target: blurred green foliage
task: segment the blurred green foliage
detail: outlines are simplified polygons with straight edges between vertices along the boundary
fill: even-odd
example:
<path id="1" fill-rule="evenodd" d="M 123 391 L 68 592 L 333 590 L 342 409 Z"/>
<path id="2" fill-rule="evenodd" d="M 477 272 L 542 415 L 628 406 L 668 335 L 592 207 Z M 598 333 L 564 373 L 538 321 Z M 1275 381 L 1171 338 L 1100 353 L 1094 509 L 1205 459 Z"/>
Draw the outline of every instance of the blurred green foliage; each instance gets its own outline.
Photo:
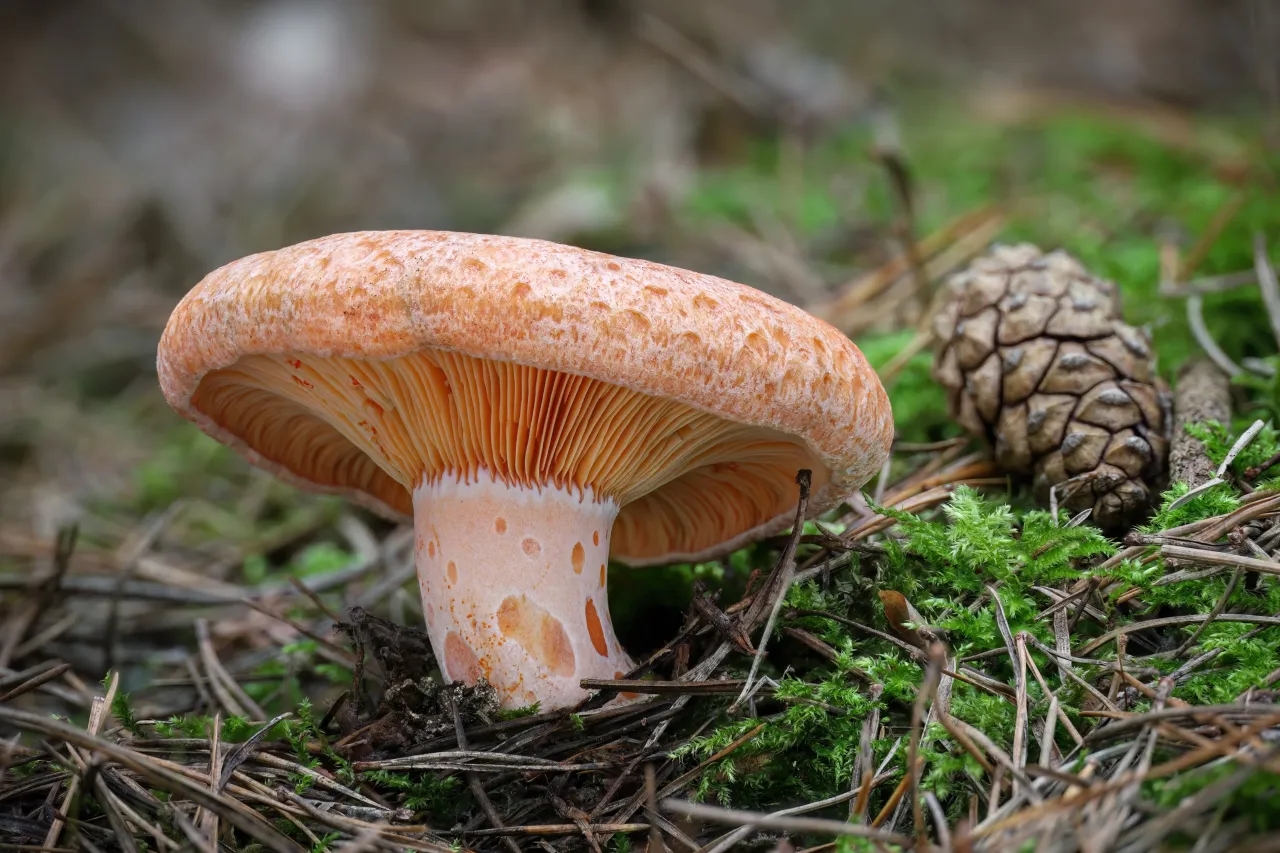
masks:
<path id="1" fill-rule="evenodd" d="M 135 471 L 135 493 L 136 509 L 145 512 L 166 508 L 179 498 L 190 495 L 192 484 L 206 484 L 213 479 L 223 479 L 242 470 L 242 464 L 230 449 L 189 424 L 179 422 L 160 436 L 151 455 Z"/>
<path id="2" fill-rule="evenodd" d="M 1119 284 L 1126 321 L 1151 327 L 1162 371 L 1167 377 L 1198 348 L 1186 322 L 1184 300 L 1159 294 L 1161 235 L 1178 234 L 1184 257 L 1227 206 L 1240 206 L 1204 257 L 1196 277 L 1252 269 L 1254 234 L 1261 233 L 1280 246 L 1280 215 L 1275 178 L 1280 174 L 1280 153 L 1252 152 L 1244 141 L 1259 138 L 1259 128 L 1252 120 L 1202 119 L 1183 146 L 1174 147 L 1122 120 L 1069 114 L 1026 125 L 1006 125 L 967 119 L 956 105 L 929 102 L 903 105 L 900 131 L 905 155 L 915 181 L 917 233 L 926 235 L 961 214 L 999 203 L 1010 213 L 1001 242 L 1029 241 L 1047 250 L 1063 247 L 1096 274 Z M 891 223 L 896 211 L 888 179 L 871 156 L 872 128 L 859 125 L 815 143 L 805 156 L 805 181 L 793 199 L 778 176 L 778 142 L 757 141 L 745 163 L 703 174 L 685 212 L 694 225 L 728 221 L 749 229 L 755 211 L 764 208 L 785 221 L 810 245 L 840 244 L 823 236 L 842 227 Z M 1273 356 L 1277 350 L 1256 288 L 1245 287 L 1204 297 L 1206 321 L 1217 341 L 1236 358 Z M 928 356 L 920 356 L 895 381 L 891 390 L 901 437 L 911 440 L 946 437 L 945 398 L 927 382 Z M 895 330 L 858 339 L 874 365 L 883 366 L 911 335 Z M 1215 166 L 1210 151 L 1247 152 L 1256 174 L 1243 178 Z M 857 264 L 857 259 L 837 255 L 813 261 Z M 1271 402 L 1278 398 L 1273 388 L 1254 389 Z"/>
<path id="3" fill-rule="evenodd" d="M 893 408 L 896 434 L 900 441 L 926 441 L 943 439 L 962 434 L 962 430 L 949 413 L 945 390 L 932 378 L 931 370 L 933 357 L 929 350 L 915 355 L 887 386 Z M 912 339 L 915 330 L 905 330 L 870 336 L 861 341 L 861 348 L 871 366 L 880 373 Z"/>

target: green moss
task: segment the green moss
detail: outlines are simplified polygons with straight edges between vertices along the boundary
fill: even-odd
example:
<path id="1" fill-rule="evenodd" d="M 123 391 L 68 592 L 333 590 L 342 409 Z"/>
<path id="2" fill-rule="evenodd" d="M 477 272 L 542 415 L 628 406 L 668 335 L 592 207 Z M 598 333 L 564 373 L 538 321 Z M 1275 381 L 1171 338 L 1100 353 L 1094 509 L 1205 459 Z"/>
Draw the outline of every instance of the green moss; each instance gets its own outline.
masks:
<path id="1" fill-rule="evenodd" d="M 763 806 L 797 798 L 819 799 L 849 782 L 859 746 L 863 718 L 876 704 L 845 674 L 833 671 L 824 678 L 813 682 L 783 677 L 774 696 L 788 705 L 784 711 L 765 719 L 749 718 L 728 722 L 709 734 L 694 739 L 674 753 L 677 757 L 704 760 L 763 724 L 762 731 L 702 775 L 693 795 L 698 800 L 714 798 L 725 804 L 740 806 Z"/>
<path id="2" fill-rule="evenodd" d="M 458 799 L 461 793 L 462 781 L 460 776 L 446 776 L 442 778 L 432 773 L 404 773 L 379 770 L 360 773 L 360 780 L 375 785 L 382 790 L 393 792 L 399 796 L 401 806 L 417 814 L 433 819 L 450 819 L 458 813 Z"/>
<path id="3" fill-rule="evenodd" d="M 1280 794 L 1280 774 L 1259 769 L 1252 773 L 1220 802 L 1219 807 L 1225 822 L 1243 819 L 1253 831 L 1261 833 L 1280 829 L 1280 814 L 1275 807 Z M 1240 769 L 1240 764 L 1232 760 L 1207 765 L 1188 773 L 1147 783 L 1143 786 L 1144 792 L 1159 808 L 1171 809 L 1213 784 L 1224 781 Z M 1183 838 L 1189 843 L 1195 839 Z"/>
<path id="4" fill-rule="evenodd" d="M 1229 485 L 1225 484 L 1213 487 L 1180 504 L 1176 502 L 1191 490 L 1186 483 L 1177 483 L 1161 494 L 1161 504 L 1148 523 L 1142 525 L 1140 529 L 1147 532 L 1157 532 L 1190 523 L 1196 520 L 1230 512 L 1238 507 L 1238 499 Z"/>
<path id="5" fill-rule="evenodd" d="M 875 592 L 887 589 L 902 593 L 915 605 L 929 626 L 944 632 L 955 653 L 963 655 L 1004 647 L 991 606 L 969 607 L 994 583 L 1011 628 L 1052 642 L 1049 625 L 1034 618 L 1044 604 L 1031 587 L 1079 577 L 1081 566 L 1114 553 L 1116 546 L 1091 527 L 1069 527 L 1042 511 L 1019 512 L 961 486 L 937 520 L 884 510 L 898 519 L 902 540 L 887 539 L 888 554 L 834 580 L 826 590 L 817 580 L 793 588 L 786 602 L 791 608 L 849 618 L 882 631 L 890 630 Z M 678 755 L 703 760 L 763 722 L 764 731 L 703 775 L 696 792 L 739 806 L 819 799 L 847 788 L 860 740 L 862 719 L 876 707 L 902 731 L 923 676 L 920 665 L 898 646 L 853 629 L 833 617 L 805 615 L 785 622 L 812 632 L 837 651 L 836 661 L 798 676 L 781 677 L 775 700 L 794 703 L 769 718 L 726 720 L 722 726 L 683 747 Z M 987 733 L 996 743 L 1008 747 L 1013 736 L 1014 710 L 1009 701 L 957 680 L 952 692 L 952 713 Z M 967 784 L 956 773 L 973 770 L 942 734 L 933 752 L 947 759 L 932 765 L 930 786 L 944 799 Z M 1006 659 L 996 659 L 985 666 L 994 677 L 1012 680 L 1013 672 Z M 878 700 L 851 674 L 863 672 L 882 687 Z M 1028 693 L 1034 707 L 1045 705 L 1037 686 Z M 885 756 L 890 743 L 879 743 L 876 756 Z M 1042 670 L 1050 664 L 1037 654 Z"/>
<path id="6" fill-rule="evenodd" d="M 1240 422 L 1234 431 L 1225 425 L 1213 421 L 1188 425 L 1188 433 L 1202 442 L 1207 456 L 1218 466 L 1222 463 L 1251 422 Z M 1264 425 L 1251 441 L 1240 451 L 1233 461 L 1230 470 L 1236 477 L 1244 476 L 1247 469 L 1261 466 L 1280 452 L 1280 435 L 1270 423 Z"/>
<path id="7" fill-rule="evenodd" d="M 1216 650 L 1222 651 L 1208 666 L 1179 686 L 1178 695 L 1188 701 L 1198 704 L 1222 704 L 1234 702 L 1251 687 L 1257 687 L 1277 665 L 1277 651 L 1280 647 L 1280 628 L 1270 628 L 1247 638 L 1252 629 L 1248 624 L 1217 622 L 1205 629 L 1198 642 L 1198 651 L 1206 652 Z"/>
<path id="8" fill-rule="evenodd" d="M 516 708 L 509 708 L 499 709 L 494 717 L 500 721 L 512 720 L 535 715 L 541 712 L 541 708 L 540 703 L 536 702 L 530 705 Z"/>
<path id="9" fill-rule="evenodd" d="M 119 690 L 112 698 L 111 707 L 112 714 L 125 729 L 135 736 L 140 737 L 146 736 L 138 723 L 134 712 L 131 706 L 129 694 Z M 103 680 L 104 690 L 112 677 L 109 673 Z"/>

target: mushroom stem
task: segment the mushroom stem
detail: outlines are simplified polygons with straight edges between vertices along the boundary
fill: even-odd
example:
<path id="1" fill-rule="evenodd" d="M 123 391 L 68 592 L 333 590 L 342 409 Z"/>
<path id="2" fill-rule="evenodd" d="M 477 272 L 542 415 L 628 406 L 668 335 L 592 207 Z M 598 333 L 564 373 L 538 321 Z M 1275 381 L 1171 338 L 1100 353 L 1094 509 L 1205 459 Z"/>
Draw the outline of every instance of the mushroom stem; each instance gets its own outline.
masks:
<path id="1" fill-rule="evenodd" d="M 578 684 L 582 678 L 617 678 L 634 667 L 614 635 L 609 615 L 606 582 L 610 532 L 619 509 L 612 499 L 596 497 L 590 489 L 511 485 L 483 470 L 469 481 L 450 478 L 421 484 L 414 492 L 415 558 L 429 636 L 446 679 L 473 683 L 483 675 L 497 691 L 502 707 L 519 707 L 539 701 L 545 710 L 575 704 L 588 695 Z"/>

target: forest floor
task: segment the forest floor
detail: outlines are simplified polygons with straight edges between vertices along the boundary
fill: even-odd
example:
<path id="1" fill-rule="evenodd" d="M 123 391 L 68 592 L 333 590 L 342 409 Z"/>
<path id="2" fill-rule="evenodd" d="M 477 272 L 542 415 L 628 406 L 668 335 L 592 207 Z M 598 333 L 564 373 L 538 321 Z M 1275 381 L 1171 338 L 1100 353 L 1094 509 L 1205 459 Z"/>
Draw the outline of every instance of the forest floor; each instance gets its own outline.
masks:
<path id="1" fill-rule="evenodd" d="M 440 684 L 420 622 L 409 532 L 330 498 L 302 494 L 251 468 L 169 412 L 144 366 L 175 290 L 121 286 L 96 306 L 102 316 L 140 318 L 136 333 L 61 338 L 56 321 L 118 258 L 111 239 L 121 236 L 156 276 L 194 271 L 161 207 L 134 207 L 125 224 L 77 242 L 51 240 L 26 253 L 33 277 L 52 268 L 61 283 L 24 341 L 0 347 L 6 409 L 0 413 L 0 734 L 0 850 L 234 850 L 679 849 L 1055 850 L 1280 850 L 1280 484 L 1277 475 L 1280 345 L 1259 284 L 1280 245 L 1277 167 L 1264 116 L 1192 116 L 1173 110 L 995 90 L 962 100 L 908 96 L 841 127 L 709 125 L 707 144 L 732 150 L 694 172 L 654 212 L 624 174 L 579 175 L 507 223 L 534 220 L 569 242 L 701 268 L 762 286 L 826 318 L 856 340 L 885 379 L 898 423 L 892 465 L 867 487 L 868 499 L 713 563 L 640 571 L 610 567 L 610 606 L 621 639 L 644 665 L 618 686 L 644 698 L 608 708 L 608 687 L 578 710 L 500 712 L 486 690 Z M 929 370 L 928 291 L 997 240 L 1064 249 L 1120 288 L 1126 320 L 1149 328 L 1166 378 L 1216 344 L 1241 371 L 1230 386 L 1231 423 L 1204 424 L 1206 461 L 1221 481 L 1186 498 L 1187 484 L 1172 484 L 1148 522 L 1118 538 L 1044 507 L 960 433 Z"/>

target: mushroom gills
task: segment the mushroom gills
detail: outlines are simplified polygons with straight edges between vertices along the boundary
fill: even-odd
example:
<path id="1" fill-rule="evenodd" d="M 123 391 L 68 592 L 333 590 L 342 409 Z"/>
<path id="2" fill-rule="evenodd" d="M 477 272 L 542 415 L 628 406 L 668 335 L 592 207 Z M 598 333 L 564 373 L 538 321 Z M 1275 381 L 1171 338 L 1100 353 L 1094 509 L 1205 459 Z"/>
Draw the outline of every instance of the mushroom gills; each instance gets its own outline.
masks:
<path id="1" fill-rule="evenodd" d="M 359 490 L 406 517 L 412 512 L 411 492 L 421 482 L 460 477 L 473 482 L 483 470 L 505 482 L 533 488 L 590 486 L 620 507 L 613 538 L 615 559 L 637 563 L 675 554 L 690 559 L 737 534 L 794 514 L 796 471 L 810 468 L 815 491 L 829 480 L 829 468 L 801 440 L 770 429 L 738 423 L 674 400 L 660 398 L 589 377 L 427 348 L 406 356 L 376 360 L 302 354 L 250 355 L 203 378 L 192 405 L 248 445 L 262 463 L 284 472 L 304 472 L 308 482 L 340 491 Z"/>

